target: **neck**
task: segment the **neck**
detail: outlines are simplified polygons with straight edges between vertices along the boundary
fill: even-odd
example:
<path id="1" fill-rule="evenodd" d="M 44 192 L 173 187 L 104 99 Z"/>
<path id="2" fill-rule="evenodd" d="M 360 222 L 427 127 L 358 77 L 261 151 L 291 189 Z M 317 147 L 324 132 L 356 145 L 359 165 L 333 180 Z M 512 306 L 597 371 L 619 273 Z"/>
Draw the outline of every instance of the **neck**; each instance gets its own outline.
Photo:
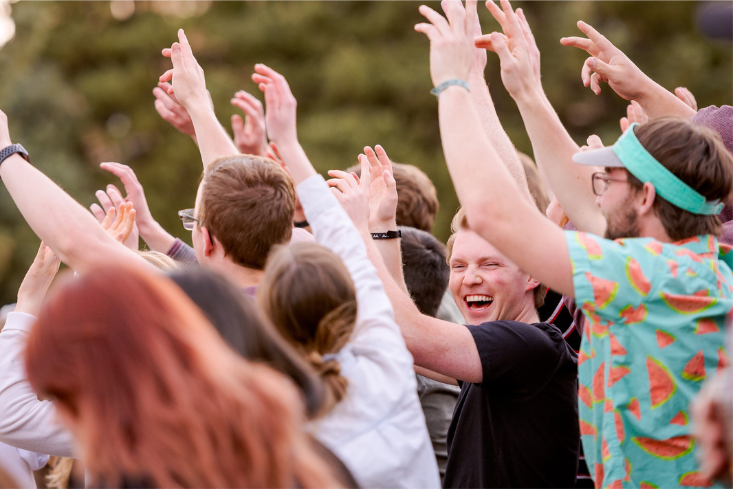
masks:
<path id="1" fill-rule="evenodd" d="M 652 238 L 658 241 L 666 243 L 672 243 L 674 242 L 669 236 L 663 226 L 660 219 L 655 216 L 640 220 L 640 237 Z"/>
<path id="2" fill-rule="evenodd" d="M 236 264 L 227 259 L 219 261 L 210 262 L 209 266 L 226 278 L 236 286 L 242 288 L 254 286 L 258 286 L 264 274 L 264 270 L 258 270 L 245 267 Z"/>
<path id="3" fill-rule="evenodd" d="M 532 304 L 525 306 L 515 320 L 515 321 L 522 322 L 530 324 L 540 322 L 538 314 L 536 309 L 534 306 L 534 298 Z"/>

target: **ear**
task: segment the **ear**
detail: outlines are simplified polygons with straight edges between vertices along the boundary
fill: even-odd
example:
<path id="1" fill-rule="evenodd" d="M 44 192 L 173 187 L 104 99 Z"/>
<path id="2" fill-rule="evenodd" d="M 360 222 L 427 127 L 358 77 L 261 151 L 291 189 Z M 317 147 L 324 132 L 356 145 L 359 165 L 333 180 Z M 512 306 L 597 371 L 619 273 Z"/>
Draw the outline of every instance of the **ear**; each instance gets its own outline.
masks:
<path id="1" fill-rule="evenodd" d="M 216 245 L 213 237 L 210 233 L 206 227 L 201 227 L 201 233 L 204 245 L 204 256 L 208 257 L 216 250 Z"/>
<path id="2" fill-rule="evenodd" d="M 530 276 L 528 276 L 526 287 L 525 291 L 532 291 L 541 285 L 541 282 L 535 279 Z"/>
<path id="3" fill-rule="evenodd" d="M 653 212 L 653 206 L 656 196 L 656 190 L 653 184 L 649 182 L 643 184 L 641 192 L 640 192 L 642 196 L 641 205 L 638 211 L 639 216 L 643 216 L 649 214 Z"/>

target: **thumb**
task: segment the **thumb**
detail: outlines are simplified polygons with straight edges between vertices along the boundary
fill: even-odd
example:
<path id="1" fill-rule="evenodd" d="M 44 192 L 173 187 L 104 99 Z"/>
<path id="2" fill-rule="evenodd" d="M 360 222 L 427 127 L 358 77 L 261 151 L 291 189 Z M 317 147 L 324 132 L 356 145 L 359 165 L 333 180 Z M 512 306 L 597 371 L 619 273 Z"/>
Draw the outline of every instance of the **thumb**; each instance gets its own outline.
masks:
<path id="1" fill-rule="evenodd" d="M 593 57 L 588 60 L 588 66 L 592 71 L 601 75 L 605 78 L 609 78 L 613 77 L 616 73 L 615 68 L 601 60 L 597 58 Z"/>
<path id="2" fill-rule="evenodd" d="M 185 67 L 183 60 L 182 52 L 181 47 L 179 43 L 173 43 L 171 50 L 171 59 L 174 69 L 179 70 L 186 72 Z"/>
<path id="3" fill-rule="evenodd" d="M 383 175 L 384 180 L 386 183 L 388 192 L 386 194 L 391 195 L 397 196 L 396 182 L 395 178 L 389 170 L 384 170 Z"/>
<path id="4" fill-rule="evenodd" d="M 507 44 L 505 37 L 501 35 L 497 32 L 491 33 L 491 42 L 493 49 L 497 54 L 499 56 L 502 67 L 506 68 L 506 65 L 513 62 L 512 56 Z"/>

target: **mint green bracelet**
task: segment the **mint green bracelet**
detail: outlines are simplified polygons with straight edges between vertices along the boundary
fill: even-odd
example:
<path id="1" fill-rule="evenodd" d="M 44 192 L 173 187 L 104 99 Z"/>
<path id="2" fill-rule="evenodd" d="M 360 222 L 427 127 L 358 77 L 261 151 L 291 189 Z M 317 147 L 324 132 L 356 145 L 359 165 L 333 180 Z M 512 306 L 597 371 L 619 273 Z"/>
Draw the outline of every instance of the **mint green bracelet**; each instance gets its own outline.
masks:
<path id="1" fill-rule="evenodd" d="M 461 86 L 470 92 L 470 86 L 466 81 L 458 79 L 449 79 L 431 90 L 430 93 L 434 95 L 438 98 L 441 92 L 450 86 L 455 85 Z"/>

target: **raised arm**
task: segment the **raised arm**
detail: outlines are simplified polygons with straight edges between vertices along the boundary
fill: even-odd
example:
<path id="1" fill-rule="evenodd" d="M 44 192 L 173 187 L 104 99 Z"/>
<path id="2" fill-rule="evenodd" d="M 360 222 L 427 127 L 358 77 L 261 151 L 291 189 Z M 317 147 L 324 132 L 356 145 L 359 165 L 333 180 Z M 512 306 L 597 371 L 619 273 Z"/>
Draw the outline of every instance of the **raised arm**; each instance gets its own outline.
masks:
<path id="1" fill-rule="evenodd" d="M 581 73 L 584 86 L 589 87 L 598 95 L 601 91 L 600 82 L 606 82 L 618 95 L 627 100 L 635 100 L 640 104 L 646 114 L 652 119 L 670 115 L 676 115 L 688 118 L 697 112 L 682 100 L 655 82 L 638 68 L 625 54 L 591 26 L 580 20 L 577 27 L 589 38 L 574 37 L 562 38 L 561 43 L 566 46 L 573 46 L 584 50 L 591 55 L 584 63 Z"/>
<path id="2" fill-rule="evenodd" d="M 37 397 L 26 377 L 23 356 L 30 328 L 36 319 L 46 292 L 59 268 L 59 258 L 42 242 L 38 253 L 26 275 L 18 292 L 18 299 L 15 312 L 9 313 L 6 324 L 0 335 L 0 442 L 23 449 L 58 456 L 73 457 L 73 439 L 71 434 L 57 423 L 56 409 L 50 401 L 40 401 Z"/>
<path id="3" fill-rule="evenodd" d="M 495 151 L 479 127 L 478 116 L 469 93 L 461 87 L 454 85 L 443 92 L 439 99 L 439 117 L 443 147 L 448 167 L 460 201 L 466 211 L 470 227 L 490 243 L 525 272 L 557 291 L 572 297 L 573 289 L 570 260 L 563 232 L 537 210 L 535 206 L 522 197 L 516 183 L 503 164 L 497 161 Z M 465 79 L 470 70 L 473 41 L 467 33 L 465 14 L 456 1 L 448 1 L 448 17 L 451 23 L 427 6 L 420 6 L 420 11 L 431 24 L 418 24 L 415 29 L 425 33 L 431 41 L 431 76 L 436 86 L 450 79 Z M 492 36 L 492 41 L 501 61 L 502 78 L 510 93 L 517 90 L 518 85 L 527 85 L 534 88 L 532 69 L 527 45 L 516 17 L 508 1 L 504 0 L 502 4 L 506 20 L 505 33 L 512 46 L 512 50 L 498 33 Z M 545 108 L 539 97 L 538 110 Z"/>
<path id="4" fill-rule="evenodd" d="M 473 62 L 468 80 L 471 88 L 471 95 L 477 108 L 482 127 L 497 154 L 504 163 L 524 195 L 531 200 L 525 173 L 514 146 L 500 123 L 484 74 L 487 58 L 486 49 L 476 46 L 473 50 Z M 481 30 L 476 3 L 468 3 L 466 6 L 467 24 L 468 33 L 481 39 Z"/>
<path id="5" fill-rule="evenodd" d="M 4 160 L 0 166 L 0 177 L 22 215 L 36 234 L 58 255 L 61 260 L 77 272 L 82 273 L 102 264 L 115 263 L 124 263 L 134 266 L 141 266 L 153 269 L 146 261 L 107 234 L 92 215 L 41 172 L 16 153 Z M 8 129 L 6 115 L 0 111 L 0 147 L 4 148 L 12 144 Z"/>
<path id="6" fill-rule="evenodd" d="M 514 57 L 511 63 L 501 61 L 501 75 L 505 86 L 517 104 L 533 147 L 533 151 L 541 174 L 574 225 L 579 229 L 603 236 L 605 230 L 605 219 L 596 204 L 591 185 L 591 176 L 595 169 L 575 164 L 571 156 L 579 151 L 579 147 L 570 136 L 547 99 L 540 83 L 532 56 L 534 41 L 527 23 L 512 11 L 511 19 L 516 25 L 510 23 L 510 17 L 490 0 L 485 5 L 502 27 L 504 34 L 493 33 L 489 36 L 495 51 L 503 45 L 513 54 L 521 49 L 521 56 Z"/>
<path id="7" fill-rule="evenodd" d="M 182 105 L 190 115 L 203 162 L 205 168 L 215 160 L 240 153 L 216 117 L 206 89 L 204 72 L 193 55 L 191 47 L 182 29 L 178 29 L 179 42 L 175 43 L 168 49 L 163 49 L 163 55 L 171 58 L 173 68 L 165 72 L 160 78 L 160 83 L 171 82 L 168 95 L 174 96 L 176 101 Z"/>

